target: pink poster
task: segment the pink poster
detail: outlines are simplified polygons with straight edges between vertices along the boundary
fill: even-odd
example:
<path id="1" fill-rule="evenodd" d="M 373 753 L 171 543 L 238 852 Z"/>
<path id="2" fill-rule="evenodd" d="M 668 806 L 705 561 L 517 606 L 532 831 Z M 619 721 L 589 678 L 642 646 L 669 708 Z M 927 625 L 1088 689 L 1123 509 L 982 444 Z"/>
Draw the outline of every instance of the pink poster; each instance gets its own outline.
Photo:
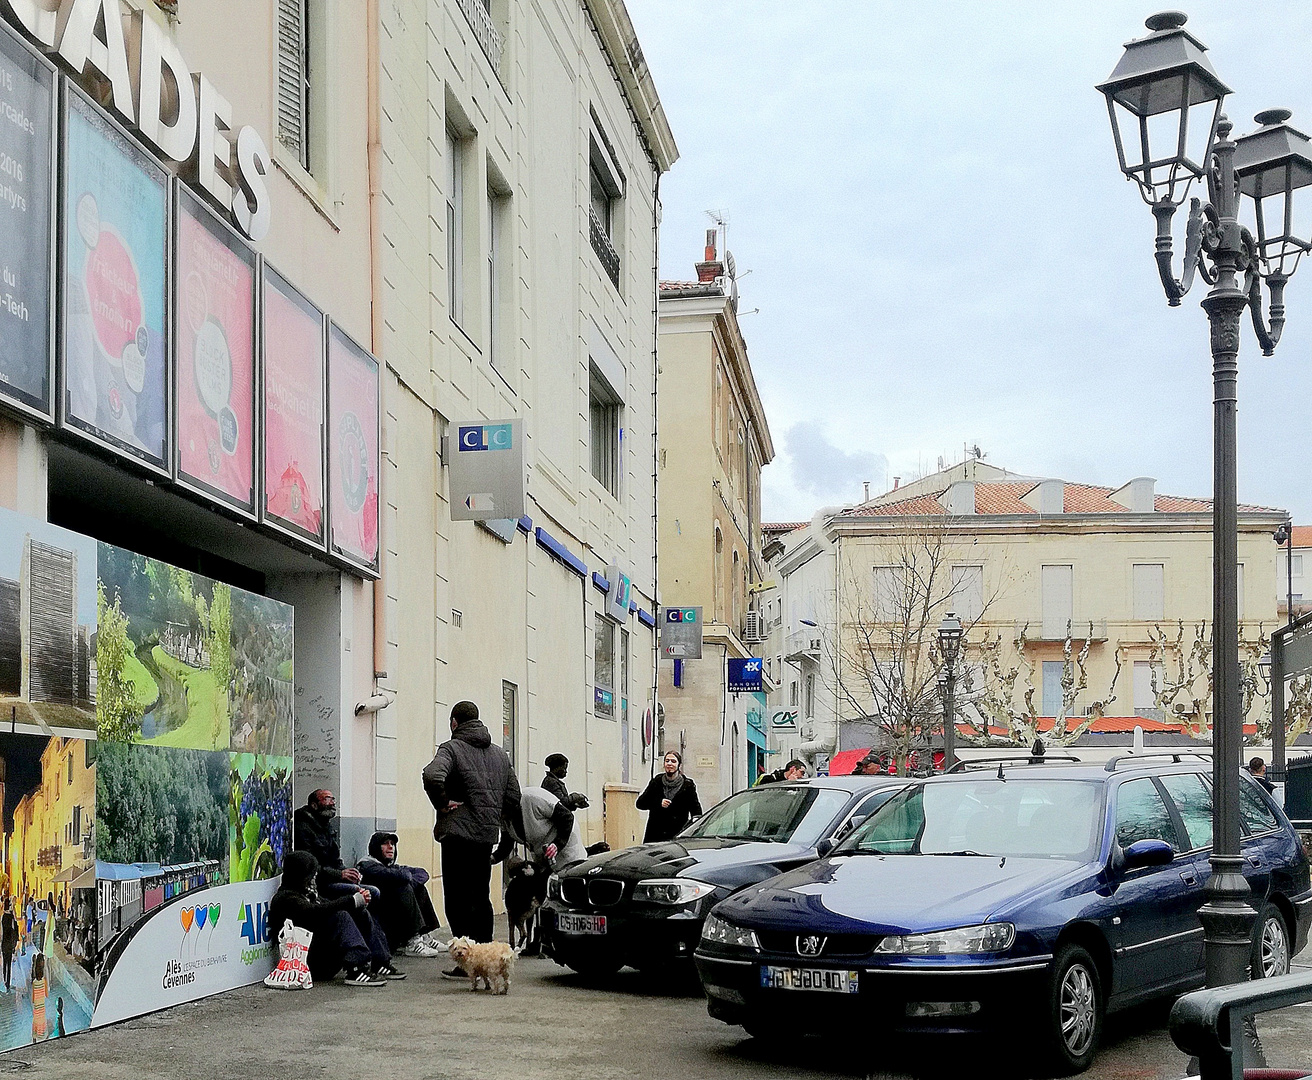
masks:
<path id="1" fill-rule="evenodd" d="M 266 264 L 264 298 L 264 517 L 318 543 L 324 539 L 323 522 L 323 325 L 321 313 Z"/>
<path id="2" fill-rule="evenodd" d="M 376 567 L 378 554 L 379 432 L 379 369 L 377 361 L 332 324 L 329 339 L 329 450 L 328 454 L 332 550 L 370 567 Z"/>
<path id="3" fill-rule="evenodd" d="M 178 292 L 176 328 L 179 478 L 236 507 L 255 513 L 254 477 L 255 473 L 255 254 L 212 217 L 184 189 L 179 192 L 176 271 Z"/>

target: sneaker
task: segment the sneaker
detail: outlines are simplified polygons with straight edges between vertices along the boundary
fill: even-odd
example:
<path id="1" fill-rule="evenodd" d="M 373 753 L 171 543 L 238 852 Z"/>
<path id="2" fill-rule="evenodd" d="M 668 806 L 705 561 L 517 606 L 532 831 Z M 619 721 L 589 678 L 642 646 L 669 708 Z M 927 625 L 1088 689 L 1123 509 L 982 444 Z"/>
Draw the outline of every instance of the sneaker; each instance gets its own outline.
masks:
<path id="1" fill-rule="evenodd" d="M 409 957 L 432 958 L 442 955 L 446 951 L 445 948 L 439 949 L 433 946 L 429 941 L 421 937 L 417 936 L 412 939 L 400 950 L 400 954 Z"/>
<path id="2" fill-rule="evenodd" d="M 450 979 L 461 980 L 469 979 L 467 973 L 462 969 L 458 967 L 455 967 L 441 972 L 442 977 Z"/>
<path id="3" fill-rule="evenodd" d="M 440 952 L 446 952 L 448 947 L 446 942 L 441 940 L 436 933 L 431 933 L 423 936 L 423 940 L 430 946 Z"/>
<path id="4" fill-rule="evenodd" d="M 390 964 L 384 964 L 374 968 L 372 973 L 375 978 L 391 981 L 398 981 L 403 980 L 407 977 L 406 973 L 400 971 Z"/>
<path id="5" fill-rule="evenodd" d="M 383 978 L 376 977 L 364 968 L 355 968 L 347 971 L 344 980 L 345 985 L 363 987 L 379 987 L 387 985 Z"/>

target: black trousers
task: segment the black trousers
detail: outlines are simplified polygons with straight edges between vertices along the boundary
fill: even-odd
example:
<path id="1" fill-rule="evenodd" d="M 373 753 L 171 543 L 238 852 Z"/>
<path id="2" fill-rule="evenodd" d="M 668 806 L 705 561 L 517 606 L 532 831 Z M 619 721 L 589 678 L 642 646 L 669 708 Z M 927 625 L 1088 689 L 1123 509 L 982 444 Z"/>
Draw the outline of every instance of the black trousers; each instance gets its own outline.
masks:
<path id="1" fill-rule="evenodd" d="M 427 890 L 424 886 L 406 883 L 394 888 L 384 887 L 380 898 L 372 903 L 369 909 L 386 934 L 391 949 L 396 952 L 415 936 L 426 934 L 438 928 L 440 923 Z"/>
<path id="2" fill-rule="evenodd" d="M 313 978 L 322 981 L 331 980 L 341 968 L 378 966 L 390 962 L 391 954 L 384 933 L 366 909 L 333 912 L 314 930 L 307 960 Z"/>
<path id="3" fill-rule="evenodd" d="M 493 910 L 490 894 L 491 860 L 494 844 L 480 843 L 449 836 L 441 840 L 444 905 L 452 936 L 465 936 L 479 943 L 493 940 Z"/>

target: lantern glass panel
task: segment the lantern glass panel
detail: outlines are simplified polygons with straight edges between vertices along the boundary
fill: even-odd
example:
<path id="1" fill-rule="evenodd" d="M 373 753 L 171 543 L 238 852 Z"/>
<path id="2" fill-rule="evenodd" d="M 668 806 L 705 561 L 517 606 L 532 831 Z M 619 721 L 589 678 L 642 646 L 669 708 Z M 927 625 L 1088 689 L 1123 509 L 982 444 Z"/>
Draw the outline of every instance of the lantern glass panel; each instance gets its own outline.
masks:
<path id="1" fill-rule="evenodd" d="M 1213 100 L 1196 103 L 1183 110 L 1178 108 L 1182 91 L 1181 80 L 1175 79 L 1177 109 L 1144 115 L 1123 106 L 1120 94 L 1110 108 L 1122 171 L 1137 183 L 1146 202 L 1153 205 L 1166 200 L 1177 206 L 1187 200 L 1192 182 L 1204 175 L 1221 103 Z"/>

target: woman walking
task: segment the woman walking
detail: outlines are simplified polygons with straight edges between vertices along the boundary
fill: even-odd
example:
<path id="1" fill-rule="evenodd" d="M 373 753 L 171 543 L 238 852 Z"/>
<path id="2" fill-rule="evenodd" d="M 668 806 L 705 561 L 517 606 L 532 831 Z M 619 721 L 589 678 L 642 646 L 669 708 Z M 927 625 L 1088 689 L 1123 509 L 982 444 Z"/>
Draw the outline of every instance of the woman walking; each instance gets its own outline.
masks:
<path id="1" fill-rule="evenodd" d="M 43 1041 L 47 1036 L 46 1016 L 47 984 L 45 974 L 46 967 L 44 954 L 38 950 L 33 957 L 31 985 L 32 1023 L 32 1037 L 34 1042 Z"/>
<path id="2" fill-rule="evenodd" d="M 670 750 L 664 755 L 662 772 L 653 778 L 636 802 L 637 809 L 650 811 L 643 843 L 671 840 L 685 828 L 691 820 L 703 813 L 694 781 L 683 774 L 681 754 Z"/>

